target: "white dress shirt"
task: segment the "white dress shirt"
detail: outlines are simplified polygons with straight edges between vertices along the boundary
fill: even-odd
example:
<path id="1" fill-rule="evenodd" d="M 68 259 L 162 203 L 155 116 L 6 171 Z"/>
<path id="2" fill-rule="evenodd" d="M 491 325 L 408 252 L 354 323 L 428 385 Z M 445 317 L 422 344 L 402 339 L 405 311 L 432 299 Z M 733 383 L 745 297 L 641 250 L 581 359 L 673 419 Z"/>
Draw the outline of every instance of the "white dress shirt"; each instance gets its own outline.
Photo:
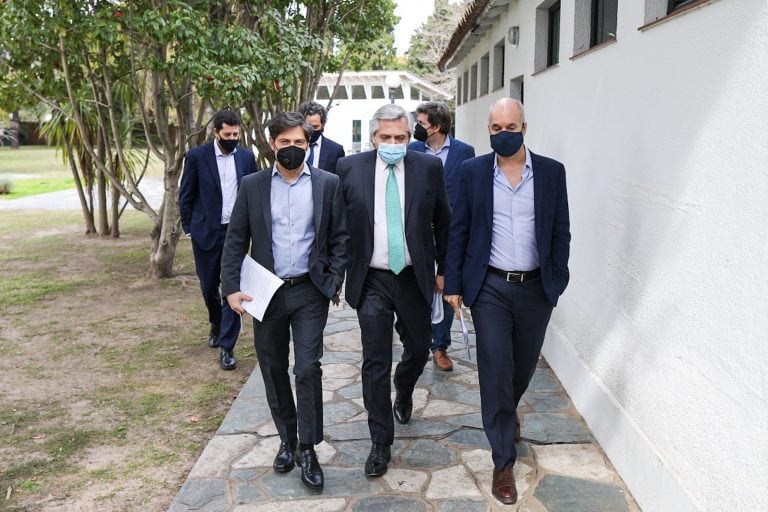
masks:
<path id="1" fill-rule="evenodd" d="M 235 159 L 234 155 L 237 149 L 227 155 L 222 152 L 217 140 L 214 144 L 216 160 L 220 180 L 222 195 L 222 206 L 221 223 L 225 225 L 229 223 L 233 207 L 237 196 L 238 188 Z"/>
<path id="2" fill-rule="evenodd" d="M 374 214 L 374 236 L 373 251 L 370 266 L 379 269 L 389 270 L 388 238 L 385 193 L 388 174 L 387 165 L 384 161 L 377 157 L 375 167 Z M 395 165 L 395 175 L 398 185 L 400 199 L 402 223 L 405 231 L 405 173 L 403 159 Z M 406 266 L 411 266 L 412 262 L 406 239 L 405 244 Z"/>

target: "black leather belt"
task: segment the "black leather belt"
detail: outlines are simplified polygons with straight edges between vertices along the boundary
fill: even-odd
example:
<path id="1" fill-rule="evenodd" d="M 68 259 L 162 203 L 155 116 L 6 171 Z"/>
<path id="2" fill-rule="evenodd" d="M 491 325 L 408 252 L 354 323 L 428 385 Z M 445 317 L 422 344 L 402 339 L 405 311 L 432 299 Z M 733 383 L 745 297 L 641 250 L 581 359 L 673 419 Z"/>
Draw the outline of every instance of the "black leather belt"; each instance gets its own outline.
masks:
<path id="1" fill-rule="evenodd" d="M 540 267 L 530 271 L 505 271 L 488 265 L 487 270 L 491 273 L 503 277 L 507 282 L 514 283 L 521 283 L 528 280 L 540 277 L 541 273 Z"/>
<path id="2" fill-rule="evenodd" d="M 282 278 L 284 287 L 290 287 L 298 285 L 310 280 L 310 275 L 311 274 L 307 273 L 300 276 L 286 278 Z"/>

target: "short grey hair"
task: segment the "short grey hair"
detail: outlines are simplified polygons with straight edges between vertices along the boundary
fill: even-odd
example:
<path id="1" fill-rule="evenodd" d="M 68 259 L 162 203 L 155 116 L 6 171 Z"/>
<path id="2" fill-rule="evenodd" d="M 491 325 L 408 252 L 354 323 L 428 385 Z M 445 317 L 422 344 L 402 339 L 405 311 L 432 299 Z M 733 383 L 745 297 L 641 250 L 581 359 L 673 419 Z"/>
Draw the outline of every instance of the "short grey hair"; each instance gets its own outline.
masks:
<path id="1" fill-rule="evenodd" d="M 525 109 L 523 104 L 518 100 L 514 98 L 503 98 L 496 101 L 490 106 L 488 116 L 488 120 L 490 125 L 491 116 L 493 111 L 496 107 L 500 105 L 509 103 L 517 106 L 521 114 L 521 124 L 525 122 Z"/>
<path id="2" fill-rule="evenodd" d="M 413 133 L 413 119 L 410 113 L 403 108 L 402 106 L 390 103 L 381 107 L 374 113 L 370 123 L 370 133 L 372 138 L 378 130 L 380 120 L 397 120 L 402 118 L 406 119 L 407 123 L 409 138 Z"/>

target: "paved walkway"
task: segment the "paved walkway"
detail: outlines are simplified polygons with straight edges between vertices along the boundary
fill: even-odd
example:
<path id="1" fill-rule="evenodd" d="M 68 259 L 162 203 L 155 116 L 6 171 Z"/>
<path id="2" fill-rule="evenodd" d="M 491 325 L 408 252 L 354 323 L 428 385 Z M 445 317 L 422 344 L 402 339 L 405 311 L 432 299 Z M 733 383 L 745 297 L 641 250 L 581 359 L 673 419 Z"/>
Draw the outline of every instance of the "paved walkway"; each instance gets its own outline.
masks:
<path id="1" fill-rule="evenodd" d="M 467 361 L 459 330 L 454 333 L 454 372 L 439 372 L 429 361 L 414 393 L 414 413 L 409 425 L 396 425 L 396 437 L 388 473 L 381 478 L 365 478 L 362 467 L 371 446 L 360 384 L 361 350 L 355 310 L 332 306 L 326 331 L 323 364 L 323 396 L 325 404 L 325 441 L 316 448 L 325 476 L 325 490 L 316 494 L 302 485 L 298 468 L 284 475 L 272 471 L 271 464 L 280 442 L 271 420 L 259 370 L 253 372 L 220 427 L 199 458 L 170 507 L 170 512 L 195 511 L 276 512 L 286 510 L 322 512 L 349 511 L 374 512 L 397 511 L 471 512 L 509 510 L 533 512 L 636 512 L 640 510 L 593 438 L 552 371 L 542 361 L 521 406 L 522 434 L 515 474 L 520 498 L 516 506 L 503 506 L 490 493 L 492 466 L 489 447 L 481 425 L 479 393 L 475 363 Z M 402 349 L 397 341 L 393 345 L 393 358 L 398 361 Z"/>

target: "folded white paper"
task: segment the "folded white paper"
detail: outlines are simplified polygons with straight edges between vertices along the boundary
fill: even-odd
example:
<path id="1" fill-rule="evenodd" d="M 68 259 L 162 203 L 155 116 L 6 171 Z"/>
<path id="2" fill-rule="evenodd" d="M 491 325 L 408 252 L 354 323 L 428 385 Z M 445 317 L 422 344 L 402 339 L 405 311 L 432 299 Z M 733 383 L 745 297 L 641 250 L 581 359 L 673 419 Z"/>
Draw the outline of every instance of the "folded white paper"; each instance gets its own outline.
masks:
<path id="1" fill-rule="evenodd" d="M 261 265 L 248 255 L 246 255 L 241 266 L 240 287 L 240 291 L 252 297 L 252 301 L 242 301 L 241 305 L 246 311 L 259 321 L 263 320 L 264 313 L 276 291 L 283 285 L 283 280 Z"/>
<path id="2" fill-rule="evenodd" d="M 441 293 L 435 292 L 433 297 L 432 308 L 432 313 L 431 324 L 437 324 L 443 321 L 444 317 L 444 305 L 442 295 Z"/>

